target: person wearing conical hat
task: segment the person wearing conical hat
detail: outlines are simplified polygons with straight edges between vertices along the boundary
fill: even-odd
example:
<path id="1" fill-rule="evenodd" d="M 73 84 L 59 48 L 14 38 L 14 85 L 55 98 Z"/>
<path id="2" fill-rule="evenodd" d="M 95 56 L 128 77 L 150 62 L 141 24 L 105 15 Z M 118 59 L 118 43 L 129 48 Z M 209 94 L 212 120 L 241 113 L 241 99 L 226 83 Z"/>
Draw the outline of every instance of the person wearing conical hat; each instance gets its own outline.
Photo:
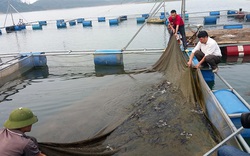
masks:
<path id="1" fill-rule="evenodd" d="M 32 125 L 38 121 L 38 119 L 29 108 L 22 108 L 22 107 L 12 111 L 8 119 L 4 124 L 4 128 L 0 129 L 0 155 L 3 156 L 46 156 L 39 150 L 37 140 L 33 137 L 25 135 L 26 132 L 30 132 L 32 128 Z"/>

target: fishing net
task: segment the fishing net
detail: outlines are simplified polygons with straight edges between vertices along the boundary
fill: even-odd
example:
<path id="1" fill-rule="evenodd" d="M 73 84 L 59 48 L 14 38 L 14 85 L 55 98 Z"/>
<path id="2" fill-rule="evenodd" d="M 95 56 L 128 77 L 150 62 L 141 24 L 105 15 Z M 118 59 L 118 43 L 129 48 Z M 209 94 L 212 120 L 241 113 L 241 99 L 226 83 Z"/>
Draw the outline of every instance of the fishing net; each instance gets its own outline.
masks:
<path id="1" fill-rule="evenodd" d="M 187 144 L 188 148 L 184 146 L 182 153 L 188 152 L 192 149 L 198 148 L 198 155 L 201 155 L 203 150 L 207 150 L 213 146 L 213 139 L 204 141 L 204 140 L 201 136 L 209 138 L 208 135 L 207 128 L 203 129 L 194 130 L 194 127 L 186 122 L 192 122 L 198 125 L 202 124 L 206 124 L 206 121 L 196 119 L 201 117 L 196 114 L 190 114 L 190 108 L 195 107 L 196 103 L 202 104 L 202 97 L 197 90 L 199 91 L 199 86 L 195 83 L 194 78 L 198 80 L 194 75 L 196 75 L 193 69 L 187 67 L 187 59 L 181 50 L 175 37 L 173 36 L 170 40 L 167 47 L 162 55 L 156 63 L 150 68 L 138 71 L 136 72 L 159 72 L 163 73 L 163 83 L 157 87 L 157 91 L 152 95 L 147 96 L 151 98 L 142 97 L 141 106 L 128 115 L 114 123 L 111 124 L 104 128 L 91 138 L 82 141 L 70 143 L 48 143 L 50 142 L 39 143 L 39 146 L 42 152 L 49 156 L 65 156 L 72 155 L 76 156 L 93 155 L 114 155 L 118 153 L 121 154 L 128 150 L 133 151 L 137 146 L 138 150 L 137 153 L 129 153 L 132 155 L 147 152 L 152 152 L 153 155 L 157 149 L 158 154 L 164 155 L 168 146 L 179 147 L 187 143 L 192 134 L 185 131 L 185 129 L 189 129 L 197 133 L 193 137 L 197 138 L 193 142 L 193 144 Z M 166 128 L 169 124 L 176 130 L 167 130 L 161 129 L 162 127 Z M 176 147 L 172 153 L 174 155 L 181 152 Z M 180 140 L 180 144 L 170 143 L 178 139 Z M 153 142 L 161 145 L 149 145 Z M 145 140 L 148 140 L 149 144 L 145 144 Z M 176 118 L 180 119 L 176 124 Z M 180 104 L 181 108 L 175 107 Z M 212 145 L 207 142 L 212 141 Z M 128 142 L 132 142 L 129 147 Z M 173 83 L 173 87 L 169 86 Z M 155 100 L 157 96 L 159 100 Z M 181 114 L 189 114 L 185 116 Z M 167 138 L 165 140 L 160 138 Z M 156 150 L 152 150 L 153 147 Z"/>

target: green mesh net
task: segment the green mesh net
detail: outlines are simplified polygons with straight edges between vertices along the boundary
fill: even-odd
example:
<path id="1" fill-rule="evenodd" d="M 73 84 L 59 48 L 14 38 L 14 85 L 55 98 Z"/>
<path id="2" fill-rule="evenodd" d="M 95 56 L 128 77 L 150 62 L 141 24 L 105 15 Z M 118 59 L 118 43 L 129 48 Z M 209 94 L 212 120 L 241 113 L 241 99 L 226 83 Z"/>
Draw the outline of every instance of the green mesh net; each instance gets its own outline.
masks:
<path id="1" fill-rule="evenodd" d="M 180 49 L 180 47 L 174 36 L 170 40 L 167 47 L 162 55 L 156 63 L 150 68 L 137 71 L 133 73 L 148 72 L 158 72 L 163 73 L 163 81 L 155 90 L 161 94 L 159 95 L 145 95 L 140 103 L 135 106 L 135 110 L 131 114 L 104 128 L 97 134 L 91 138 L 82 141 L 70 143 L 51 143 L 47 142 L 39 143 L 39 146 L 42 152 L 49 156 L 65 156 L 72 155 L 76 156 L 93 155 L 140 155 L 146 152 L 149 155 L 153 154 L 160 155 L 166 155 L 166 151 L 170 155 L 176 155 L 180 154 L 191 155 L 201 155 L 215 145 L 214 139 L 210 135 L 211 131 L 205 126 L 210 126 L 204 118 L 203 116 L 195 113 L 190 113 L 191 109 L 196 107 L 197 103 L 201 104 L 201 108 L 204 110 L 203 98 L 200 91 L 197 73 L 192 69 L 187 67 L 187 59 L 185 54 Z M 196 129 L 191 125 L 196 125 L 201 128 Z M 186 131 L 188 130 L 195 134 L 192 134 Z M 168 94 L 162 94 L 166 92 Z"/>

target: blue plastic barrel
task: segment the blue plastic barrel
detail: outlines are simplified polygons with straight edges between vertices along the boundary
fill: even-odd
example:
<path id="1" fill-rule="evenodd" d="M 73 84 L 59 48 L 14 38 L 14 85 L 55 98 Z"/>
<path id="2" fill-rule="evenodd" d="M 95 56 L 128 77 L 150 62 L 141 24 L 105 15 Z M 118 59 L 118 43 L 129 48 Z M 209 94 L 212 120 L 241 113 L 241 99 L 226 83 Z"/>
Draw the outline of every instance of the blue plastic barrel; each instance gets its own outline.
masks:
<path id="1" fill-rule="evenodd" d="M 61 20 L 57 20 L 56 23 L 63 23 L 64 21 L 64 19 L 59 19 Z"/>
<path id="2" fill-rule="evenodd" d="M 137 19 L 137 24 L 144 23 L 145 21 L 145 17 L 139 17 L 135 18 Z"/>
<path id="3" fill-rule="evenodd" d="M 120 17 L 121 22 L 122 21 L 127 20 L 127 16 L 125 15 L 121 16 Z"/>
<path id="4" fill-rule="evenodd" d="M 169 23 L 168 19 L 167 21 L 166 19 L 165 24 L 168 25 Z"/>
<path id="5" fill-rule="evenodd" d="M 121 51 L 122 50 L 96 50 L 94 56 L 94 64 L 97 65 L 112 66 L 116 66 L 123 65 L 123 55 Z"/>
<path id="6" fill-rule="evenodd" d="M 57 23 L 57 27 L 58 29 L 62 28 L 66 28 L 67 26 L 66 22 L 59 22 Z"/>
<path id="7" fill-rule="evenodd" d="M 86 20 L 82 21 L 83 28 L 84 27 L 92 27 L 92 21 L 84 21 Z"/>
<path id="8" fill-rule="evenodd" d="M 232 10 L 228 10 L 227 13 L 228 17 L 236 17 L 234 16 L 238 13 L 237 12 Z"/>
<path id="9" fill-rule="evenodd" d="M 185 16 L 185 20 L 189 20 L 189 14 L 186 13 Z"/>
<path id="10" fill-rule="evenodd" d="M 210 16 L 215 16 L 219 17 L 220 13 L 220 11 L 211 11 L 210 14 Z"/>
<path id="11" fill-rule="evenodd" d="M 70 22 L 69 20 L 69 25 L 72 26 L 76 25 L 76 21 L 75 20 L 71 20 Z"/>
<path id="12" fill-rule="evenodd" d="M 0 35 L 2 35 L 2 31 L 0 29 Z"/>
<path id="13" fill-rule="evenodd" d="M 119 21 L 118 19 L 109 19 L 109 24 L 110 26 L 114 25 L 118 25 Z"/>
<path id="14" fill-rule="evenodd" d="M 82 22 L 86 19 L 82 18 L 78 18 L 77 21 L 77 23 L 84 23 Z"/>
<path id="15" fill-rule="evenodd" d="M 32 24 L 32 29 L 35 30 L 42 30 L 42 25 L 38 24 Z"/>
<path id="16" fill-rule="evenodd" d="M 205 17 L 204 18 L 204 25 L 209 25 L 218 23 L 217 22 L 217 17 L 209 16 Z"/>
<path id="17" fill-rule="evenodd" d="M 22 30 L 21 27 L 20 27 L 17 25 L 14 27 L 15 31 L 19 31 Z"/>
<path id="18" fill-rule="evenodd" d="M 38 23 L 41 25 L 47 25 L 47 21 L 39 21 Z"/>
<path id="19" fill-rule="evenodd" d="M 26 29 L 26 25 L 24 24 L 19 25 L 18 26 L 22 31 L 22 29 Z"/>
<path id="20" fill-rule="evenodd" d="M 160 19 L 165 19 L 165 15 L 160 15 Z"/>
<path id="21" fill-rule="evenodd" d="M 223 29 L 242 29 L 243 27 L 243 25 L 241 24 L 235 24 L 231 25 L 225 25 L 224 24 Z"/>
<path id="22" fill-rule="evenodd" d="M 246 14 L 246 21 L 249 22 L 250 22 L 250 14 Z"/>
<path id="23" fill-rule="evenodd" d="M 98 17 L 98 22 L 105 22 L 106 21 L 105 17 Z"/>
<path id="24" fill-rule="evenodd" d="M 149 14 L 142 14 L 142 18 L 143 16 L 146 20 L 149 16 Z"/>
<path id="25" fill-rule="evenodd" d="M 228 10 L 227 12 L 227 16 L 228 15 L 236 14 L 237 12 L 232 10 Z"/>
<path id="26" fill-rule="evenodd" d="M 21 58 L 22 57 L 31 56 L 32 54 L 33 60 L 33 65 L 34 67 L 38 67 L 47 66 L 47 59 L 45 55 L 42 55 L 46 53 L 44 52 L 30 52 L 28 53 L 20 53 Z"/>

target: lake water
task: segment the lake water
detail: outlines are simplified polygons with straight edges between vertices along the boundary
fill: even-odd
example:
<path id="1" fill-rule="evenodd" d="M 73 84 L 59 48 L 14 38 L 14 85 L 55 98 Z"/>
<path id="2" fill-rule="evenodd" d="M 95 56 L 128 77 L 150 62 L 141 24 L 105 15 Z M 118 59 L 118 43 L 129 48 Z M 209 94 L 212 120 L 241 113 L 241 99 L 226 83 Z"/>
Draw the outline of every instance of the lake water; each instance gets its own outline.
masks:
<path id="1" fill-rule="evenodd" d="M 99 69 L 94 66 L 93 55 L 69 56 L 48 56 L 48 69 L 36 70 L 13 82 L 10 88 L 1 93 L 0 112 L 0 124 L 3 124 L 11 110 L 18 107 L 28 107 L 32 109 L 39 118 L 39 122 L 33 126 L 33 131 L 29 134 L 38 138 L 39 141 L 67 142 L 75 141 L 90 137 L 103 127 L 115 120 L 127 115 L 138 101 L 143 101 L 146 93 L 154 93 L 158 90 L 153 88 L 163 80 L 161 74 L 150 73 L 133 75 L 119 74 L 132 69 L 137 69 L 150 67 L 157 61 L 161 54 L 155 53 L 153 54 L 124 54 L 124 67 L 107 70 Z M 0 37 L 0 54 L 6 53 L 27 52 L 43 51 L 47 52 L 60 51 L 83 51 L 91 49 L 123 49 L 142 25 L 136 23 L 136 18 L 145 13 L 149 13 L 154 3 L 146 3 L 144 4 L 129 4 L 82 8 L 46 11 L 30 12 L 20 14 L 14 14 L 15 22 L 24 17 L 28 22 L 45 20 L 48 21 L 48 25 L 43 27 L 43 30 L 34 31 L 29 25 L 25 31 L 6 34 L 3 30 L 3 34 Z M 250 74 L 248 71 L 250 65 L 248 61 L 244 63 L 239 62 L 227 63 L 221 63 L 219 72 L 239 93 L 248 102 L 250 102 L 250 82 L 248 81 Z M 165 26 L 163 25 L 158 25 L 146 24 L 127 49 L 156 48 L 162 49 L 166 47 L 169 36 Z M 213 0 L 209 1 L 201 0 L 188 0 L 186 6 L 187 12 L 201 12 L 223 10 L 237 10 L 242 7 L 244 11 L 250 11 L 243 7 L 250 5 L 250 1 L 246 0 L 232 1 L 234 0 L 221 1 Z M 55 20 L 60 19 L 70 20 L 82 17 L 93 21 L 93 27 L 89 28 L 84 28 L 81 24 L 63 29 L 56 29 Z M 203 152 L 194 142 L 200 139 L 193 137 L 186 149 L 193 155 L 199 155 L 214 146 L 214 142 L 209 140 L 204 141 L 204 147 Z M 189 131 L 195 136 L 200 135 L 205 135 L 207 126 L 204 122 L 198 123 L 203 117 L 198 115 L 199 120 L 188 123 L 193 129 Z M 97 18 L 103 16 L 109 19 L 117 17 L 123 15 L 128 15 L 128 20 L 122 22 L 117 26 L 110 27 L 107 21 L 104 23 L 98 23 Z M 172 139 L 165 150 L 170 151 L 175 155 L 179 152 L 184 154 L 185 148 L 184 144 L 178 144 L 178 140 Z M 174 8 L 180 13 L 181 1 L 174 1 L 172 2 L 167 2 L 165 7 L 168 12 Z M 200 25 L 202 18 L 191 20 L 193 16 L 199 15 L 203 16 L 204 12 L 197 14 L 190 14 L 190 23 Z M 214 89 L 224 87 L 219 80 L 216 79 Z M 5 14 L 0 14 L 0 25 L 3 25 L 5 18 Z M 239 21 L 229 20 L 223 20 L 222 17 L 221 24 L 226 22 L 233 23 Z M 183 152 L 178 151 L 179 146 L 184 146 Z M 8 16 L 7 25 L 11 23 L 10 16 Z M 202 134 L 196 132 L 201 129 L 205 132 Z M 140 149 L 137 154 L 143 154 Z M 160 151 L 158 146 L 155 151 Z M 180 122 L 177 119 L 172 121 Z M 131 153 L 136 154 L 132 149 Z M 174 150 L 170 143 L 174 146 Z M 161 151 L 157 154 L 161 155 Z"/>

